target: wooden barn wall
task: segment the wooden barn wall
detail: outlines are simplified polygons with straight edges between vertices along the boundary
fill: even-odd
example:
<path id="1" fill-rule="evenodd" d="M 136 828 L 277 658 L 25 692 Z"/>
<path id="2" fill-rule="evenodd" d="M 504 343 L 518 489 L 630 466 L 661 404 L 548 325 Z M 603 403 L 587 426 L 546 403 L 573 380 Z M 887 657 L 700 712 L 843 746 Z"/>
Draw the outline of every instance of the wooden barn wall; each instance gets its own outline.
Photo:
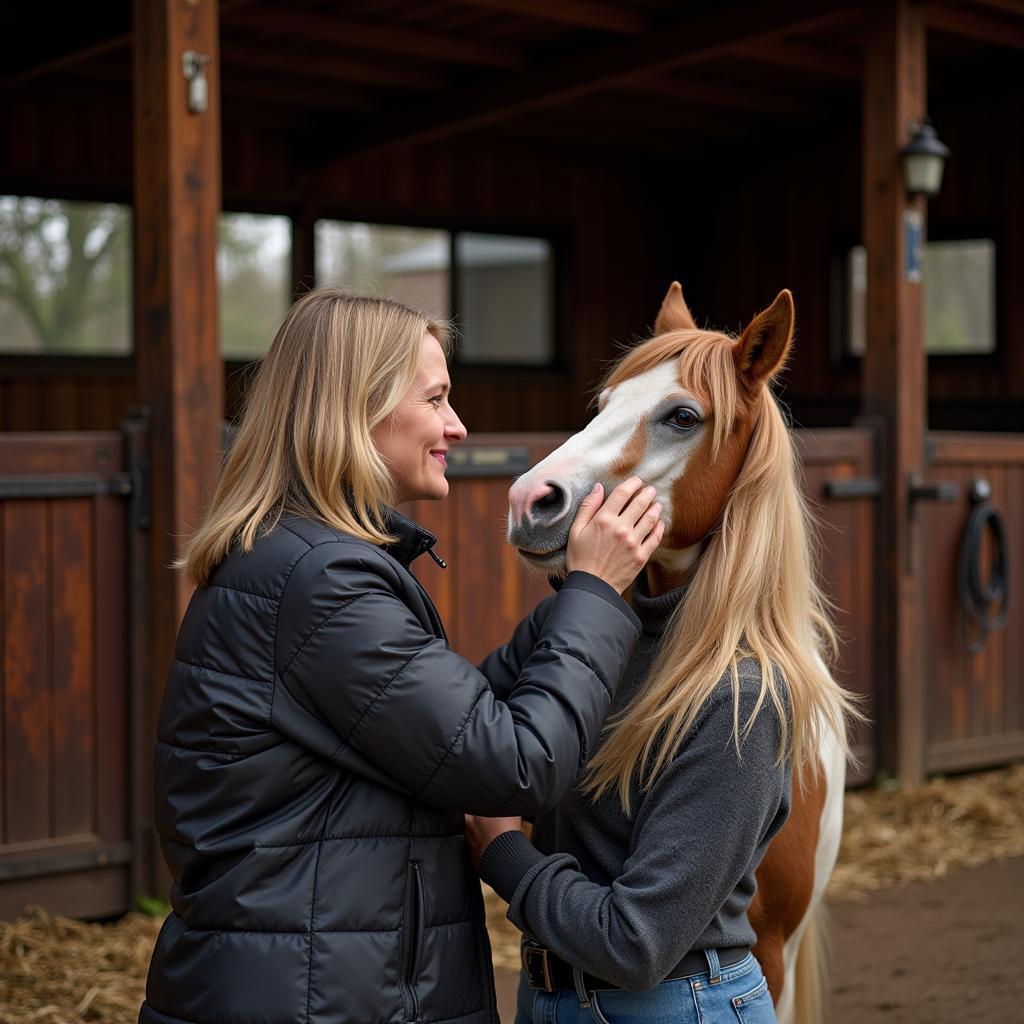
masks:
<path id="1" fill-rule="evenodd" d="M 457 409 L 472 430 L 541 430 L 570 428 L 584 419 L 588 392 L 617 343 L 628 342 L 652 322 L 672 272 L 659 226 L 665 210 L 657 200 L 663 178 L 650 163 L 638 174 L 631 159 L 601 160 L 596 155 L 492 140 L 471 140 L 351 160 L 312 176 L 297 169 L 302 146 L 273 121 L 240 123 L 224 111 L 224 207 L 290 214 L 298 223 L 324 216 L 455 228 L 550 234 L 554 240 L 561 271 L 558 287 L 562 365 L 553 369 L 459 369 L 455 375 Z M 7 101 L 0 150 L 0 191 L 126 201 L 130 194 L 130 136 L 127 107 L 114 106 L 105 114 L 43 100 L 34 103 Z M 74 367 L 70 364 L 26 365 L 0 359 L 0 430 L 112 429 L 136 399 L 132 361 Z M 226 367 L 227 413 L 237 412 L 241 375 L 236 365 Z"/>
<path id="2" fill-rule="evenodd" d="M 578 425 L 585 414 L 585 394 L 606 359 L 649 326 L 668 281 L 678 276 L 699 322 L 736 330 L 786 286 L 795 294 L 799 337 L 782 392 L 798 423 L 810 426 L 843 426 L 859 411 L 859 363 L 836 355 L 833 335 L 837 258 L 859 235 L 860 181 L 859 111 L 854 105 L 836 118 L 850 130 L 824 138 L 780 137 L 777 145 L 745 153 L 708 152 L 701 159 L 637 158 L 631 153 L 527 142 L 510 136 L 467 137 L 461 141 L 349 160 L 322 174 L 302 173 L 299 166 L 314 140 L 295 137 L 275 118 L 241 120 L 224 110 L 224 195 L 227 208 L 288 212 L 299 221 L 331 216 L 468 228 L 551 232 L 560 242 L 563 367 L 555 370 L 457 370 L 458 406 L 472 430 L 564 430 Z M 1020 430 L 1024 385 L 1024 292 L 1011 286 L 1024 275 L 1024 203 L 1016 183 L 1024 179 L 1024 136 L 1005 129 L 1024 120 L 1024 86 L 1001 81 L 958 96 L 934 96 L 930 110 L 941 134 L 953 150 L 942 193 L 929 209 L 932 233 L 977 232 L 994 236 L 998 246 L 998 354 L 988 358 L 933 357 L 929 369 L 932 428 Z M 105 98 L 99 109 L 86 96 L 0 100 L 0 190 L 125 200 L 130 196 L 130 113 L 127 98 Z M 115 426 L 136 395 L 131 361 L 106 371 L 99 367 L 0 368 L 0 429 L 107 429 Z M 227 368 L 228 414 L 237 410 L 240 375 Z"/>
<path id="3" fill-rule="evenodd" d="M 1020 595 L 1024 594 L 1024 549 L 1020 543 L 1019 523 L 1024 522 L 1024 435 L 934 432 L 928 434 L 934 475 L 958 484 L 959 500 L 933 506 L 927 522 L 928 621 L 934 625 L 927 648 L 926 757 L 929 771 L 947 771 L 1002 763 L 1024 756 L 1024 619 Z M 987 634 L 968 625 L 961 610 L 961 544 L 973 507 L 967 496 L 973 480 L 986 479 L 992 487 L 990 503 L 1001 518 L 1006 535 L 1004 571 L 1009 602 L 1005 624 Z M 995 555 L 992 533 L 987 529 L 981 538 L 979 569 L 982 585 L 990 585 Z"/>
<path id="4" fill-rule="evenodd" d="M 845 122 L 851 128 L 845 136 L 800 145 L 796 139 L 791 157 L 735 160 L 732 173 L 726 168 L 705 197 L 704 214 L 696 223 L 689 214 L 675 234 L 684 289 L 697 320 L 736 330 L 786 286 L 794 292 L 797 315 L 797 339 L 782 392 L 799 425 L 842 426 L 859 413 L 860 361 L 838 355 L 833 318 L 838 307 L 837 274 L 841 252 L 860 240 L 860 163 L 859 112 L 850 110 Z M 1024 122 L 1024 88 L 1019 81 L 994 83 L 969 95 L 931 97 L 930 113 L 940 135 L 952 150 L 940 196 L 929 204 L 929 233 L 935 237 L 993 237 L 997 246 L 997 352 L 991 356 L 960 357 L 936 356 L 929 360 L 930 426 L 939 429 L 1022 430 L 1024 419 L 1024 291 L 1013 284 L 1024 277 L 1024 203 L 1018 183 L 1024 179 L 1024 134 L 1006 129 Z"/>

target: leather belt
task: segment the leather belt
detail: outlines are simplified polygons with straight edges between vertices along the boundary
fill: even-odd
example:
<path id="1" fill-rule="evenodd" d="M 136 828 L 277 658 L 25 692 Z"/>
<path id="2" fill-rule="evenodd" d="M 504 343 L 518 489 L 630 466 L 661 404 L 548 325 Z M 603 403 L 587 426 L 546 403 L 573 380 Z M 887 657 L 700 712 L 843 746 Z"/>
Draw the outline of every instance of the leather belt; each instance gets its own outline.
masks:
<path id="1" fill-rule="evenodd" d="M 522 966 L 530 988 L 548 992 L 576 989 L 572 967 L 546 947 L 532 940 L 524 939 L 521 948 Z M 669 981 L 709 973 L 708 959 L 703 950 L 691 950 L 662 981 Z M 720 965 L 724 969 L 738 963 L 749 954 L 749 947 L 725 947 L 717 950 Z M 607 991 L 620 989 L 606 981 L 584 972 L 582 978 L 586 991 Z"/>

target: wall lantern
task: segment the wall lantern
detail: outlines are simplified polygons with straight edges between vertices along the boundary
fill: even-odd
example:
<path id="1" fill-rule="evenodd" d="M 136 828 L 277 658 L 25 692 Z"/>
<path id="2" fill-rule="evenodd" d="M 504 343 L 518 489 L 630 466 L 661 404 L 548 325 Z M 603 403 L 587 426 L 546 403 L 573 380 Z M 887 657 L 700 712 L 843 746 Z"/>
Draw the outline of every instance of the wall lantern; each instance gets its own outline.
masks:
<path id="1" fill-rule="evenodd" d="M 912 121 L 907 124 L 911 140 L 900 150 L 905 188 L 910 197 L 922 195 L 929 199 L 935 197 L 940 191 L 945 163 L 950 155 L 950 149 L 940 141 L 930 121 L 926 117 L 920 122 Z"/>

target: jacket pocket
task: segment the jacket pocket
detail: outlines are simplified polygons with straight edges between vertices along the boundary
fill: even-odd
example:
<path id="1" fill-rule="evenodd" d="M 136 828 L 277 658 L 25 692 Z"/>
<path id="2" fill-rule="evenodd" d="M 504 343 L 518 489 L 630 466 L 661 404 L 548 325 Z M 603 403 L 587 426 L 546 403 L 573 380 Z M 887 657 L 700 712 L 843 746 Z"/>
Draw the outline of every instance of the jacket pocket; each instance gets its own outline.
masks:
<path id="1" fill-rule="evenodd" d="M 411 861 L 408 866 L 403 915 L 401 952 L 401 979 L 406 1023 L 418 1024 L 421 1016 L 416 987 L 424 936 L 425 922 L 425 903 L 422 874 L 422 864 L 418 861 Z"/>

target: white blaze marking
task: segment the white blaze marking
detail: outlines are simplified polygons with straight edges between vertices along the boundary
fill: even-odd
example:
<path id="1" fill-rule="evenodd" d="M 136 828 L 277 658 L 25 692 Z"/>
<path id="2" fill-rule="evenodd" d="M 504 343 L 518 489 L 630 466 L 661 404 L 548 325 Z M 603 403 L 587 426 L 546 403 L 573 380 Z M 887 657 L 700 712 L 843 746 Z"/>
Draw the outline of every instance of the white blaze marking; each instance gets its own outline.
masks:
<path id="1" fill-rule="evenodd" d="M 517 481 L 514 488 L 531 490 L 544 480 L 557 479 L 577 493 L 600 480 L 608 491 L 622 481 L 622 477 L 612 477 L 611 469 L 637 428 L 668 395 L 686 396 L 703 413 L 707 413 L 695 397 L 680 386 L 678 378 L 678 361 L 673 359 L 633 378 L 627 379 L 606 392 L 607 400 L 601 412 L 583 429 Z M 663 444 L 646 443 L 643 456 L 630 475 L 636 475 L 657 489 L 657 499 L 663 506 L 663 518 L 670 522 L 672 513 L 671 490 L 673 484 L 682 474 L 696 444 L 679 435 Z M 690 565 L 697 552 L 691 548 L 686 560 Z M 703 434 L 695 430 L 694 442 Z"/>

